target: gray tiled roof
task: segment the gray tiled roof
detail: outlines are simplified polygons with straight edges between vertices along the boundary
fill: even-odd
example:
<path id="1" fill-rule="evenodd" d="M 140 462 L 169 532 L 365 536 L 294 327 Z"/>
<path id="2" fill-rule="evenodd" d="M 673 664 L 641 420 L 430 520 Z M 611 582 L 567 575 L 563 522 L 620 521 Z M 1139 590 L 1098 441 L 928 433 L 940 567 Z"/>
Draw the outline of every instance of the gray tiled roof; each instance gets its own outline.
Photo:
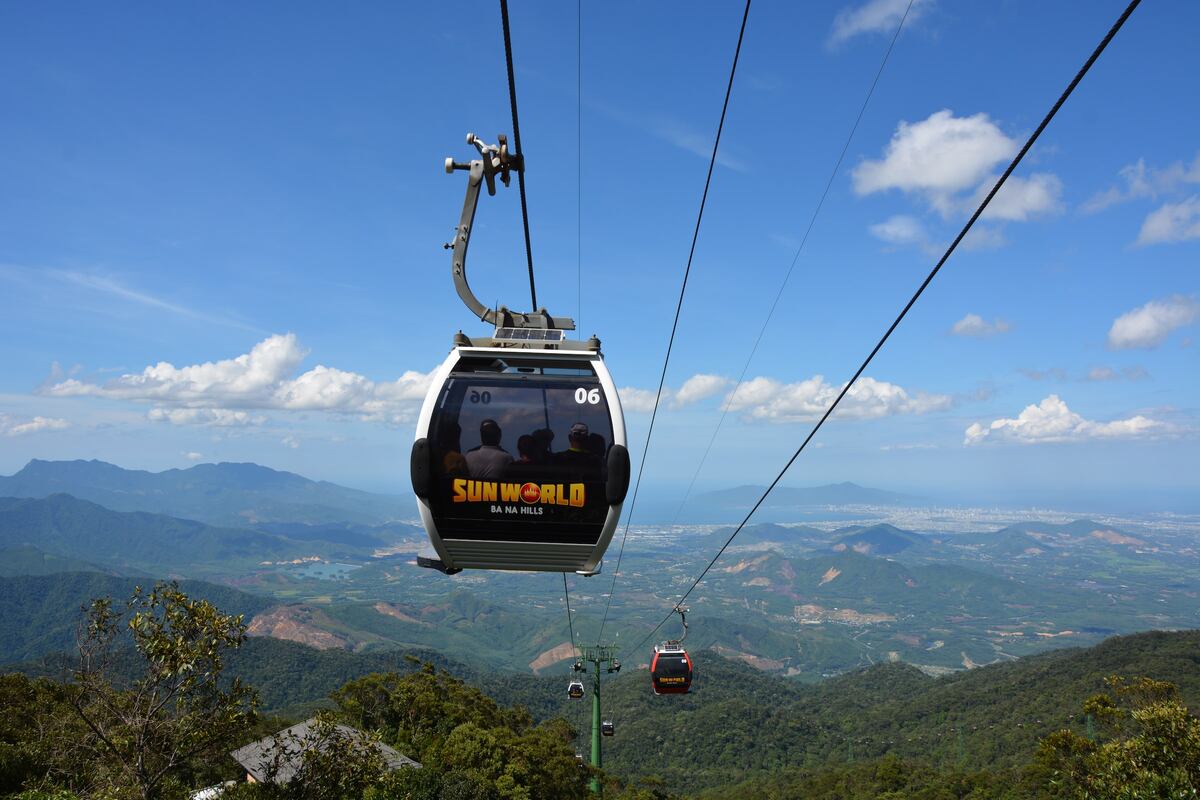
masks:
<path id="1" fill-rule="evenodd" d="M 274 783 L 285 784 L 293 778 L 301 766 L 304 753 L 313 747 L 322 751 L 330 739 L 319 739 L 314 719 L 310 719 L 235 750 L 230 754 L 256 781 L 265 782 L 270 777 L 272 765 L 276 765 Z M 422 767 L 419 763 L 405 756 L 387 745 L 369 740 L 362 732 L 348 726 L 339 724 L 333 727 L 339 735 L 375 748 L 382 756 L 389 770 L 405 767 Z"/>

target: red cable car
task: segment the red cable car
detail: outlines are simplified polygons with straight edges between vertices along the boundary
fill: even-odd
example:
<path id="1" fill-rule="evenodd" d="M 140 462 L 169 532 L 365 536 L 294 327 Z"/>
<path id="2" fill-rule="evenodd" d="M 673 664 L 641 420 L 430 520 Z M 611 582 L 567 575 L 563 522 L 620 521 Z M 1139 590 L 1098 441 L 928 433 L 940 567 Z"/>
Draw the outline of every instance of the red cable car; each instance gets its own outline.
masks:
<path id="1" fill-rule="evenodd" d="M 686 619 L 687 607 L 677 606 L 672 611 L 680 615 L 683 628 L 683 637 L 678 640 L 670 640 L 655 646 L 650 668 L 653 690 L 656 695 L 669 694 L 683 694 L 689 692 L 694 678 L 694 665 L 682 644 L 688 630 Z"/>
<path id="2" fill-rule="evenodd" d="M 669 694 L 682 694 L 689 693 L 694 676 L 694 666 L 685 649 L 677 642 L 666 642 L 655 646 L 653 658 L 650 667 L 653 690 L 656 695 Z"/>

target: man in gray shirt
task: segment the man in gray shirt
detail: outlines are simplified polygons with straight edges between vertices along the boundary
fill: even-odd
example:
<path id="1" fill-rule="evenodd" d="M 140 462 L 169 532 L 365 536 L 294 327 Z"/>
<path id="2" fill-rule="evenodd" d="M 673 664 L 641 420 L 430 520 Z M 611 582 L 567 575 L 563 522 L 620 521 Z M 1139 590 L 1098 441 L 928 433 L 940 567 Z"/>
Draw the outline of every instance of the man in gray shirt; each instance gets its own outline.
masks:
<path id="1" fill-rule="evenodd" d="M 480 425 L 480 446 L 469 451 L 465 456 L 471 478 L 477 480 L 500 480 L 503 476 L 505 468 L 514 461 L 511 454 L 499 446 L 502 436 L 501 427 L 493 419 L 484 419 Z"/>

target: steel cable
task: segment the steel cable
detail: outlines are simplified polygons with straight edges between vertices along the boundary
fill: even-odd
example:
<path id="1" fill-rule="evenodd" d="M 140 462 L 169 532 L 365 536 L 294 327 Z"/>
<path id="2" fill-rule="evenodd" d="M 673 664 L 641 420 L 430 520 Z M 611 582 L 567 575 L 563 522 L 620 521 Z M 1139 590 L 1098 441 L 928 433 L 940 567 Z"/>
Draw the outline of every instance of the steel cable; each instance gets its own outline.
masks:
<path id="1" fill-rule="evenodd" d="M 671 611 L 633 648 L 636 652 L 674 615 L 674 608 L 682 604 L 698 585 L 758 509 L 849 391 L 926 289 L 1057 113 L 1142 0 L 1132 0 L 1088 58 L 1019 151 L 895 319 L 777 475 L 715 555 L 674 605 Z"/>
<path id="2" fill-rule="evenodd" d="M 752 0 L 747 0 L 740 28 L 721 113 L 708 168 L 703 191 L 670 335 L 644 446 L 616 565 L 597 641 L 601 641 L 609 612 L 631 520 L 636 504 L 641 481 L 668 368 L 700 229 L 730 98 Z"/>
<path id="3" fill-rule="evenodd" d="M 500 0 L 510 102 L 513 130 L 515 153 L 520 159 L 517 173 L 526 253 L 532 306 L 532 311 L 538 311 L 536 294 L 524 174 L 525 166 L 519 126 L 510 29 L 507 0 Z"/>
<path id="4" fill-rule="evenodd" d="M 744 381 L 747 372 L 786 288 L 799 258 L 802 253 L 846 155 L 900 34 L 914 1 L 910 0 L 878 68 L 871 84 L 811 217 L 805 231 L 743 366 L 733 389 L 728 395 L 715 428 L 696 468 L 672 521 L 672 527 L 677 522 L 713 447 L 737 393 Z"/>

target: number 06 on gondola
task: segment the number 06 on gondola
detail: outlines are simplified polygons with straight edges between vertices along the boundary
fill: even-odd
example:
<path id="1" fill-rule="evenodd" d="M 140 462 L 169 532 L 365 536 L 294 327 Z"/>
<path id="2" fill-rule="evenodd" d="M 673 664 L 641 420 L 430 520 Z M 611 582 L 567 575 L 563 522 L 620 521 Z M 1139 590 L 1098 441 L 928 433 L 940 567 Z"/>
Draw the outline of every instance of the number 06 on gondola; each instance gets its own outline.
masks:
<path id="1" fill-rule="evenodd" d="M 543 309 L 527 313 L 483 307 L 470 291 L 465 274 L 466 250 L 481 181 L 493 192 L 495 175 L 505 182 L 514 158 L 504 150 L 468 137 L 484 158 L 462 166 L 448 160 L 447 169 L 470 169 L 467 198 L 454 244 L 453 274 L 458 294 L 479 319 L 495 324 L 493 336 L 470 338 L 460 332 L 448 357 L 434 374 L 419 417 L 411 455 L 410 472 L 421 518 L 438 558 L 418 558 L 419 563 L 450 573 L 469 568 L 596 573 L 617 525 L 629 482 L 630 469 L 621 404 L 595 337 L 585 342 L 565 339 L 565 331 L 575 328 L 572 319 L 552 317 Z"/>

